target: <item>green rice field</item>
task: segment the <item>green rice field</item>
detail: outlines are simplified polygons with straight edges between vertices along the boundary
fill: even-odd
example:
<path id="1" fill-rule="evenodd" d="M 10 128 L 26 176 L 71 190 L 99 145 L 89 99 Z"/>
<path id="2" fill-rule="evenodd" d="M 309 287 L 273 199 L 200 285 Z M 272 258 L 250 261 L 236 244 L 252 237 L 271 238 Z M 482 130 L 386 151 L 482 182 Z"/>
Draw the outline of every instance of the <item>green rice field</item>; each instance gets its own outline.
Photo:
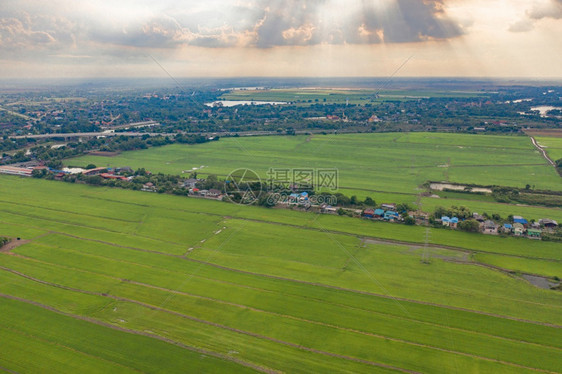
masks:
<path id="1" fill-rule="evenodd" d="M 23 373 L 188 372 L 228 373 L 232 372 L 437 373 L 559 373 L 562 360 L 562 292 L 537 288 L 517 275 L 519 271 L 551 277 L 562 276 L 562 252 L 558 243 L 496 237 L 326 215 L 244 206 L 207 200 L 0 175 L 0 236 L 22 239 L 0 251 L 0 371 Z"/>
<path id="2" fill-rule="evenodd" d="M 452 98 L 459 97 L 457 98 L 477 97 L 483 95 L 482 93 L 474 92 L 426 90 L 389 90 L 371 89 L 373 90 L 359 89 L 312 89 L 303 88 L 299 89 L 278 89 L 256 90 L 239 90 L 227 92 L 220 97 L 221 100 L 263 101 L 300 102 L 321 102 L 341 104 L 348 102 L 352 104 L 364 104 L 373 101 L 376 92 L 380 93 L 376 101 L 399 100 L 417 100 L 421 98 L 439 98 L 443 97 Z"/>
<path id="3" fill-rule="evenodd" d="M 168 146 L 138 151 L 125 152 L 115 157 L 85 156 L 66 160 L 66 165 L 83 166 L 92 163 L 98 166 L 127 166 L 171 174 L 181 174 L 197 168 L 200 174 L 216 174 L 224 177 L 234 170 L 240 168 L 251 168 L 263 178 L 268 178 L 269 169 L 337 168 L 339 172 L 339 191 L 349 196 L 355 195 L 361 198 L 371 196 L 378 202 L 415 202 L 425 181 L 442 181 L 483 185 L 499 185 L 524 188 L 527 183 L 537 189 L 562 191 L 562 181 L 552 166 L 545 161 L 526 136 L 498 136 L 434 133 L 385 133 L 380 134 L 321 135 L 305 136 L 224 138 L 219 141 L 194 146 L 175 144 Z M 422 208 L 428 210 L 436 206 L 464 205 L 477 212 L 500 213 L 505 217 L 510 214 L 517 214 L 536 219 L 547 217 L 562 220 L 562 209 L 505 205 L 459 198 L 447 199 L 436 199 L 424 198 Z"/>
<path id="4" fill-rule="evenodd" d="M 562 137 L 544 137 L 536 137 L 536 140 L 540 145 L 544 147 L 547 153 L 551 159 L 555 161 L 561 159 L 562 159 Z"/>

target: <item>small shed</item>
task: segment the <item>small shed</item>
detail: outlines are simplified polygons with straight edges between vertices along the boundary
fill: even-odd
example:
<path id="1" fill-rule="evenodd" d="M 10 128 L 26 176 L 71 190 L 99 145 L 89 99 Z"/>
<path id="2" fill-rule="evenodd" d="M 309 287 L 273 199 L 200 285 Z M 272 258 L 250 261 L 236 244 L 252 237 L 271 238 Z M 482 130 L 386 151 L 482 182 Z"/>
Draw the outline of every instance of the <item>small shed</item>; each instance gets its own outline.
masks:
<path id="1" fill-rule="evenodd" d="M 382 203 L 384 204 L 381 204 L 381 208 L 388 210 L 395 211 L 396 209 L 396 204 L 392 203 L 390 204 L 386 203 Z"/>
<path id="2" fill-rule="evenodd" d="M 451 218 L 447 216 L 442 216 L 441 219 L 442 225 L 445 226 L 449 227 L 451 222 Z"/>
<path id="3" fill-rule="evenodd" d="M 527 232 L 527 236 L 530 238 L 540 238 L 541 236 L 541 230 L 537 229 L 528 229 Z"/>
<path id="4" fill-rule="evenodd" d="M 558 225 L 557 221 L 550 219 L 540 219 L 539 222 L 540 225 L 546 228 L 556 228 Z"/>

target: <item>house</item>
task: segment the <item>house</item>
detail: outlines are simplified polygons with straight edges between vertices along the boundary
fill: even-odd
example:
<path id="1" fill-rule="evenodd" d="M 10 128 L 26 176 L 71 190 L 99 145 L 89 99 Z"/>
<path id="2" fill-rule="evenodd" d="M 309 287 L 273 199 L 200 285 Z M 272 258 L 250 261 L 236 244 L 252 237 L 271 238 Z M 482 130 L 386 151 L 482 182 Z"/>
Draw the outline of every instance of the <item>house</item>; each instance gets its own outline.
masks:
<path id="1" fill-rule="evenodd" d="M 133 173 L 133 169 L 131 167 L 125 166 L 124 167 L 120 167 L 115 169 L 115 172 L 118 173 Z"/>
<path id="2" fill-rule="evenodd" d="M 528 225 L 528 221 L 521 216 L 513 216 L 513 222 L 515 223 L 519 223 L 525 226 Z"/>
<path id="3" fill-rule="evenodd" d="M 288 202 L 290 204 L 298 204 L 300 200 L 301 196 L 299 193 L 292 193 L 289 195 Z"/>
<path id="4" fill-rule="evenodd" d="M 81 174 L 90 176 L 93 175 L 98 175 L 106 171 L 108 169 L 103 167 L 97 167 L 99 168 L 88 169 L 90 170 L 86 170 Z"/>
<path id="5" fill-rule="evenodd" d="M 539 222 L 540 225 L 546 228 L 553 229 L 557 227 L 558 227 L 558 222 L 551 219 L 540 219 Z"/>
<path id="6" fill-rule="evenodd" d="M 486 220 L 483 224 L 482 229 L 483 227 L 483 233 L 488 234 L 497 234 L 497 228 L 496 224 L 492 221 L 490 220 Z"/>
<path id="7" fill-rule="evenodd" d="M 127 180 L 127 178 L 126 177 L 113 174 L 105 173 L 100 174 L 100 176 L 105 179 L 120 180 Z"/>
<path id="8" fill-rule="evenodd" d="M 399 219 L 399 215 L 397 212 L 388 210 L 384 214 L 384 219 L 387 220 L 392 221 L 397 220 Z"/>
<path id="9" fill-rule="evenodd" d="M 333 207 L 329 205 L 323 205 L 321 209 L 322 212 L 324 213 L 333 214 L 337 214 L 338 208 Z"/>
<path id="10" fill-rule="evenodd" d="M 428 221 L 429 219 L 429 214 L 425 212 L 421 211 L 416 211 L 415 213 L 414 211 L 412 216 L 417 219 L 423 221 Z"/>
<path id="11" fill-rule="evenodd" d="M 374 218 L 375 214 L 375 210 L 370 208 L 363 210 L 363 216 L 367 218 Z"/>
<path id="12" fill-rule="evenodd" d="M 385 210 L 396 211 L 396 204 L 381 204 L 381 208 Z"/>
<path id="13" fill-rule="evenodd" d="M 156 188 L 153 183 L 149 182 L 145 184 L 144 184 L 142 188 L 141 187 L 141 191 L 154 192 L 156 191 Z"/>
<path id="14" fill-rule="evenodd" d="M 452 228 L 457 228 L 457 227 L 459 220 L 457 217 L 452 217 L 450 220 L 450 225 L 448 225 Z"/>
<path id="15" fill-rule="evenodd" d="M 481 223 L 485 221 L 485 218 L 481 215 L 475 212 L 474 214 L 473 212 L 473 217 L 476 221 L 481 222 Z"/>
<path id="16" fill-rule="evenodd" d="M 374 217 L 377 218 L 383 218 L 384 216 L 385 211 L 384 210 L 379 208 L 374 211 Z"/>
<path id="17" fill-rule="evenodd" d="M 191 178 L 181 182 L 181 186 L 188 189 L 192 189 L 195 188 L 197 183 L 201 181 L 198 179 Z"/>
<path id="18" fill-rule="evenodd" d="M 522 224 L 518 223 L 514 223 L 513 225 L 513 229 L 512 230 L 514 235 L 518 236 L 522 236 L 525 230 L 524 226 Z"/>
<path id="19" fill-rule="evenodd" d="M 219 190 L 215 189 L 210 189 L 207 194 L 206 196 L 208 197 L 217 198 L 221 196 L 222 194 L 223 193 Z"/>
<path id="20" fill-rule="evenodd" d="M 530 238 L 536 238 L 540 239 L 541 235 L 541 230 L 539 229 L 528 229 L 527 232 L 527 236 Z"/>
<path id="21" fill-rule="evenodd" d="M 450 217 L 446 216 L 442 216 L 441 219 L 442 225 L 448 227 L 450 226 L 451 221 Z"/>
<path id="22" fill-rule="evenodd" d="M 513 225 L 508 223 L 507 223 L 503 225 L 502 230 L 505 233 L 511 233 L 513 228 Z"/>

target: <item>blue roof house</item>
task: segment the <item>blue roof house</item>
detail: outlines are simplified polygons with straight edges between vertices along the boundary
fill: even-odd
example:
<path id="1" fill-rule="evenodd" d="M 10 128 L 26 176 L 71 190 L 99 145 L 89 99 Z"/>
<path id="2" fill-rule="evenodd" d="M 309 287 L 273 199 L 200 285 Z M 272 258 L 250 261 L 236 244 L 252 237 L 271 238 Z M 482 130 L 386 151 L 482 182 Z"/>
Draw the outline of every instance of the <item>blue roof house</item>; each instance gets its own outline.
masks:
<path id="1" fill-rule="evenodd" d="M 399 218 L 399 214 L 397 212 L 391 211 L 386 211 L 384 214 L 384 219 L 387 220 L 394 220 Z"/>
<path id="2" fill-rule="evenodd" d="M 443 227 L 444 226 L 448 226 L 446 227 L 450 226 L 451 220 L 451 218 L 447 216 L 442 216 L 441 219 Z"/>
<path id="3" fill-rule="evenodd" d="M 528 221 L 522 217 L 520 216 L 515 216 L 513 217 L 514 223 L 519 223 L 523 225 L 527 225 L 528 223 Z"/>

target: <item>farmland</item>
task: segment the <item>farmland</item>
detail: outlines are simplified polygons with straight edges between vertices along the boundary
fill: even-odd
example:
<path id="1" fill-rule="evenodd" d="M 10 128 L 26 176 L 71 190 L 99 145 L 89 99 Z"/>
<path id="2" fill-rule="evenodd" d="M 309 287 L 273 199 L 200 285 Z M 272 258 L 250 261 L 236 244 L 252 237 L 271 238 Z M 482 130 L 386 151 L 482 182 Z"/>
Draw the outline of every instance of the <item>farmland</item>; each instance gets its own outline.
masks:
<path id="1" fill-rule="evenodd" d="M 348 102 L 351 104 L 364 104 L 373 101 L 376 92 L 380 93 L 376 101 L 395 100 L 408 100 L 433 97 L 436 98 L 466 98 L 482 96 L 482 94 L 477 92 L 464 92 L 429 90 L 408 90 L 404 89 L 396 90 L 386 90 L 374 89 L 370 90 L 362 89 L 336 89 L 302 88 L 300 89 L 278 89 L 256 90 L 240 90 L 232 91 L 224 94 L 219 98 L 224 100 L 265 101 L 299 102 L 320 102 L 340 104 Z"/>
<path id="2" fill-rule="evenodd" d="M 539 136 L 535 138 L 539 144 L 544 147 L 550 158 L 555 161 L 562 158 L 562 137 L 547 137 Z"/>
<path id="3" fill-rule="evenodd" d="M 562 276 L 562 254 L 557 243 L 493 237 L 432 228 L 425 247 L 426 229 L 349 218 L 243 206 L 198 199 L 14 177 L 0 176 L 0 236 L 20 237 L 24 244 L 0 253 L 1 369 L 20 373 L 53 370 L 60 372 L 282 372 L 483 372 L 504 373 L 559 372 L 562 346 L 560 340 L 562 293 L 536 288 L 516 275 L 494 269 L 486 265 L 549 276 Z"/>
<path id="4" fill-rule="evenodd" d="M 429 180 L 486 185 L 501 185 L 521 188 L 528 184 L 537 189 L 562 190 L 562 182 L 553 167 L 549 166 L 532 145 L 529 138 L 521 136 L 492 136 L 434 133 L 386 133 L 381 134 L 325 135 L 278 137 L 224 138 L 217 142 L 194 146 L 174 145 L 139 151 L 126 152 L 114 157 L 85 156 L 67 160 L 67 165 L 84 166 L 91 163 L 101 166 L 130 166 L 134 168 L 144 167 L 150 171 L 177 174 L 204 166 L 200 174 L 215 174 L 225 176 L 237 168 L 249 168 L 256 171 L 262 178 L 266 178 L 269 168 L 337 168 L 339 172 L 339 191 L 347 195 L 371 196 L 378 202 L 415 202 L 420 191 L 420 185 Z M 538 219 L 546 216 L 562 220 L 561 209 L 534 208 L 463 199 L 457 197 L 444 199 L 423 198 L 423 203 L 431 207 L 437 206 L 466 205 L 476 211 L 499 212 L 503 215 L 519 214 Z"/>

